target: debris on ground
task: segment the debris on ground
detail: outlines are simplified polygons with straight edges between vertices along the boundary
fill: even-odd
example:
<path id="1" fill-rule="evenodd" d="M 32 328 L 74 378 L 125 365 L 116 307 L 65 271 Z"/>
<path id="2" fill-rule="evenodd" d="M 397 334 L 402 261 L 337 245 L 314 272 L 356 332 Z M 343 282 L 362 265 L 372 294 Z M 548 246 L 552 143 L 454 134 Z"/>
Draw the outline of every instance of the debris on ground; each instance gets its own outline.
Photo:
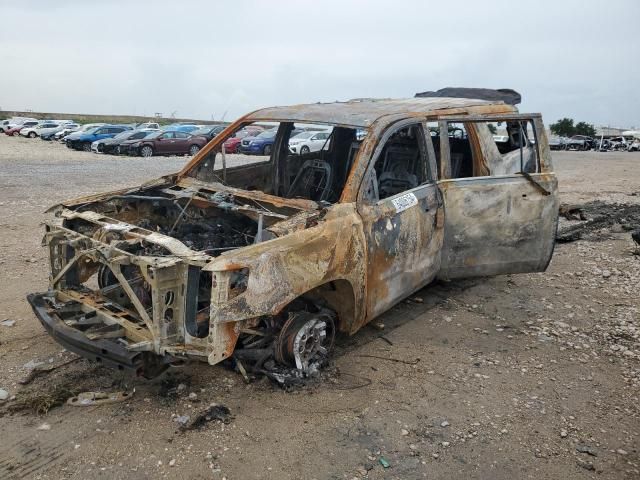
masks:
<path id="1" fill-rule="evenodd" d="M 76 357 L 66 361 L 55 365 L 51 364 L 47 365 L 42 362 L 36 363 L 34 367 L 32 367 L 30 371 L 24 379 L 18 381 L 22 385 L 26 385 L 30 383 L 35 379 L 40 376 L 50 372 L 77 360 L 78 360 L 82 357 Z"/>
<path id="2" fill-rule="evenodd" d="M 0 390 L 0 401 L 4 401 L 8 399 L 9 398 L 9 394 L 7 390 L 1 389 Z"/>
<path id="3" fill-rule="evenodd" d="M 133 392 L 120 391 L 120 392 L 107 393 L 101 392 L 83 392 L 75 396 L 68 399 L 66 403 L 69 405 L 82 407 L 116 403 L 128 400 L 133 394 Z"/>
<path id="4" fill-rule="evenodd" d="M 380 457 L 379 459 L 379 463 L 381 464 L 384 469 L 390 468 L 391 465 L 390 464 L 384 457 Z"/>
<path id="5" fill-rule="evenodd" d="M 592 456 L 596 457 L 598 454 L 596 450 L 592 447 L 588 445 L 582 444 L 580 444 L 576 446 L 576 450 L 581 453 L 585 453 L 591 456 Z"/>
<path id="6" fill-rule="evenodd" d="M 30 410 L 37 414 L 41 415 L 45 414 L 52 408 L 63 405 L 67 399 L 77 394 L 77 391 L 71 389 L 66 385 L 60 385 L 53 388 L 51 392 L 42 393 L 37 391 L 27 390 L 19 392 L 16 396 L 16 400 L 7 407 L 8 411 L 12 413 L 22 412 L 20 411 Z"/>
<path id="7" fill-rule="evenodd" d="M 50 424 L 46 423 L 44 423 L 42 424 L 36 428 L 36 430 L 43 431 L 47 431 L 51 430 L 51 428 Z"/>
<path id="8" fill-rule="evenodd" d="M 12 327 L 14 326 L 16 322 L 15 320 L 6 319 L 2 321 L 1 320 L 0 325 L 8 327 Z"/>
<path id="9" fill-rule="evenodd" d="M 178 415 L 173 418 L 173 421 L 177 423 L 182 427 L 184 428 L 188 424 L 190 420 L 190 416 L 188 415 Z"/>
<path id="10" fill-rule="evenodd" d="M 159 397 L 174 399 L 184 393 L 191 384 L 191 379 L 189 376 L 182 374 L 168 376 L 160 381 L 160 387 L 158 393 Z"/>
<path id="11" fill-rule="evenodd" d="M 200 429 L 212 421 L 219 421 L 226 424 L 230 423 L 233 418 L 233 416 L 227 406 L 217 404 L 213 404 L 204 411 L 197 415 L 193 421 L 188 426 L 184 426 L 182 430 L 189 430 Z"/>
<path id="12" fill-rule="evenodd" d="M 555 240 L 560 243 L 572 242 L 608 230 L 620 233 L 637 229 L 640 224 L 640 204 L 617 204 L 594 201 L 577 206 L 573 205 L 561 205 L 559 211 L 562 217 L 572 223 L 559 225 Z"/>

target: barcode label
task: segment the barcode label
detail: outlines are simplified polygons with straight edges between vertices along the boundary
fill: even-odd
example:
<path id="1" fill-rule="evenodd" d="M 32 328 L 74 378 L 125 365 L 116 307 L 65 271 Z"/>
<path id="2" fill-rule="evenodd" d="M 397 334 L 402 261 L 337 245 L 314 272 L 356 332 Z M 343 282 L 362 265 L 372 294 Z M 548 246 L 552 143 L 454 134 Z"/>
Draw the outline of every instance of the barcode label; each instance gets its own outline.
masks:
<path id="1" fill-rule="evenodd" d="M 418 204 L 418 200 L 414 193 L 407 193 L 392 200 L 392 202 L 395 208 L 397 213 L 399 213 L 409 208 Z"/>

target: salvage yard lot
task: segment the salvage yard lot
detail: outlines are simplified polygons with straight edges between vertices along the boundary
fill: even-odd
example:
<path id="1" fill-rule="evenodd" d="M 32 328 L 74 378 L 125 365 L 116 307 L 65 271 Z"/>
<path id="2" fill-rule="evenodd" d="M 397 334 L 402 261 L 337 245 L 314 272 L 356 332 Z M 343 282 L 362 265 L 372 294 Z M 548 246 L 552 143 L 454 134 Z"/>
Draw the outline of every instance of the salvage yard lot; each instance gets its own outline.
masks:
<path id="1" fill-rule="evenodd" d="M 558 245 L 548 272 L 441 283 L 427 287 L 380 318 L 382 331 L 370 325 L 351 338 L 340 338 L 334 362 L 321 381 L 287 393 L 263 379 L 246 385 L 240 376 L 220 366 L 195 365 L 173 370 L 154 381 L 133 380 L 83 360 L 76 361 L 45 333 L 24 299 L 27 293 L 47 289 L 46 253 L 40 246 L 44 210 L 57 201 L 135 184 L 182 168 L 188 157 L 125 158 L 70 151 L 62 145 L 0 135 L 0 320 L 16 321 L 12 326 L 0 325 L 0 387 L 17 399 L 0 405 L 0 478 L 170 478 L 259 479 L 446 478 L 636 478 L 640 477 L 640 345 L 639 259 L 629 235 L 613 228 L 591 239 Z M 555 152 L 562 202 L 640 203 L 640 153 Z M 87 390 L 110 392 L 136 389 L 129 402 L 95 407 L 58 406 L 39 416 L 32 409 L 44 409 L 53 398 Z M 212 403 L 224 405 L 232 412 L 226 423 L 211 421 L 198 430 L 182 430 L 176 419 L 187 414 L 193 419 Z M 29 374 L 29 361 L 61 366 L 23 386 L 19 382 Z M 11 408 L 21 401 L 24 409 Z"/>

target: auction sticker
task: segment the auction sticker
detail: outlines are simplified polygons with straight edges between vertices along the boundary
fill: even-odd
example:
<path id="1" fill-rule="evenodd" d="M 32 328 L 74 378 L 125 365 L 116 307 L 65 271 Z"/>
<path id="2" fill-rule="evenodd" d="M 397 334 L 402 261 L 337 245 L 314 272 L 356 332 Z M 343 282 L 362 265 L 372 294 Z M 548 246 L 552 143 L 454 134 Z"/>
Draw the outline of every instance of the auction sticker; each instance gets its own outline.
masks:
<path id="1" fill-rule="evenodd" d="M 418 204 L 418 200 L 414 193 L 410 192 L 400 196 L 392 200 L 392 202 L 395 208 L 397 213 L 399 213 L 409 208 Z"/>

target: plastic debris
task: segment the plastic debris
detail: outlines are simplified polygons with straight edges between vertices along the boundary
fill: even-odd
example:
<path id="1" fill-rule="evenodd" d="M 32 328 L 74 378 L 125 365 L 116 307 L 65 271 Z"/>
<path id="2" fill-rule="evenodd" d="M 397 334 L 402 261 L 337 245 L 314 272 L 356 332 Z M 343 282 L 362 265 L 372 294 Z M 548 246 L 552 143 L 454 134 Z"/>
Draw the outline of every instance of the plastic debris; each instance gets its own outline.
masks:
<path id="1" fill-rule="evenodd" d="M 133 392 L 116 392 L 112 393 L 92 392 L 83 392 L 67 400 L 67 405 L 80 406 L 90 406 L 115 403 L 124 401 L 128 399 L 132 396 Z"/>

